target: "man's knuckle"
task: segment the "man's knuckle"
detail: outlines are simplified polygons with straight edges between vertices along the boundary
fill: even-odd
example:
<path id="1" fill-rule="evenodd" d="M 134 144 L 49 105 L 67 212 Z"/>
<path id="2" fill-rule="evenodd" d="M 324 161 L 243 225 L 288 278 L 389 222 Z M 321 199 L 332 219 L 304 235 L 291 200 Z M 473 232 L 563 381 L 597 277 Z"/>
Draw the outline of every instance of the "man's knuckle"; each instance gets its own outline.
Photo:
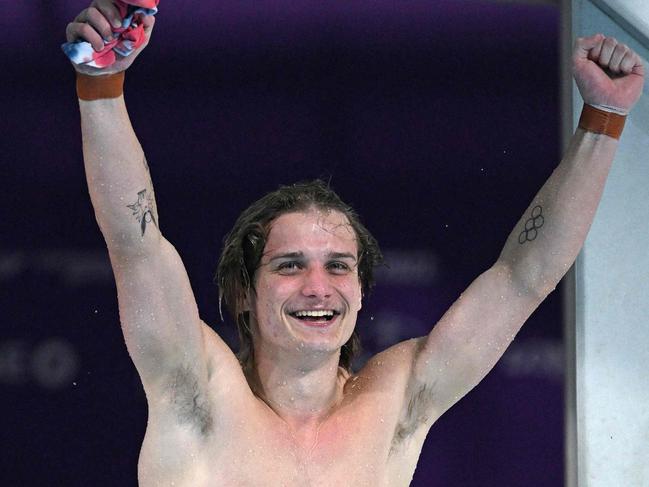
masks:
<path id="1" fill-rule="evenodd" d="M 74 19 L 74 22 L 82 22 L 86 15 L 87 11 L 87 9 L 83 9 Z"/>
<path id="2" fill-rule="evenodd" d="M 67 25 L 65 30 L 66 36 L 67 41 L 71 42 L 72 41 L 76 38 L 75 31 L 76 30 L 74 25 L 72 22 Z"/>
<path id="3" fill-rule="evenodd" d="M 96 8 L 89 8 L 86 14 L 86 21 L 91 21 L 93 22 L 97 20 L 97 16 L 99 12 L 98 12 Z"/>

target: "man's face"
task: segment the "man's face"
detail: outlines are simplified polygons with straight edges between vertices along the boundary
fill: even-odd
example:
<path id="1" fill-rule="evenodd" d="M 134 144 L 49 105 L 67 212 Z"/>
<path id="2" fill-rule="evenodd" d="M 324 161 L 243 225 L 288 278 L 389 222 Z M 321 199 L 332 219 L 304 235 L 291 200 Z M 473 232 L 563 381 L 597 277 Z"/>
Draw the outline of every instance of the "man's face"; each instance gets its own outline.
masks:
<path id="1" fill-rule="evenodd" d="M 341 212 L 312 209 L 305 212 L 286 213 L 272 222 L 260 265 L 255 275 L 255 292 L 251 293 L 249 300 L 252 327 L 256 347 L 269 347 L 278 351 L 321 352 L 333 352 L 343 346 L 352 334 L 361 305 L 361 290 L 357 262 L 358 248 L 355 234 L 346 217 Z"/>

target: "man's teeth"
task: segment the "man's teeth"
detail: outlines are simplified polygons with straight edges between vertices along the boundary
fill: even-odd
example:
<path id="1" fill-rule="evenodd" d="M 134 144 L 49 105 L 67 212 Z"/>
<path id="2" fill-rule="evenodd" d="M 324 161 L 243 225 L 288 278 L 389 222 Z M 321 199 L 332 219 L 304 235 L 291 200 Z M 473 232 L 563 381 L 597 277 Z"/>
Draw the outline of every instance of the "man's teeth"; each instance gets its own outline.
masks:
<path id="1" fill-rule="evenodd" d="M 293 314 L 297 317 L 333 317 L 335 311 L 329 310 L 314 310 L 312 311 L 298 311 Z"/>

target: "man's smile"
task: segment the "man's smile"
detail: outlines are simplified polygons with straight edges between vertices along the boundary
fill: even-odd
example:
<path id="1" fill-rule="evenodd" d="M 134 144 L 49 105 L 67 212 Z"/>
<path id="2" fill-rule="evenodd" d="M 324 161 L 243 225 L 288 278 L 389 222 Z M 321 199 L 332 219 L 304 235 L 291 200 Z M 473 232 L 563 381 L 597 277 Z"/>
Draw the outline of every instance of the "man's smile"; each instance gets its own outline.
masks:
<path id="1" fill-rule="evenodd" d="M 287 314 L 307 326 L 314 326 L 319 327 L 328 326 L 332 324 L 336 318 L 340 315 L 339 311 L 332 309 L 321 309 L 317 310 L 298 310 Z"/>

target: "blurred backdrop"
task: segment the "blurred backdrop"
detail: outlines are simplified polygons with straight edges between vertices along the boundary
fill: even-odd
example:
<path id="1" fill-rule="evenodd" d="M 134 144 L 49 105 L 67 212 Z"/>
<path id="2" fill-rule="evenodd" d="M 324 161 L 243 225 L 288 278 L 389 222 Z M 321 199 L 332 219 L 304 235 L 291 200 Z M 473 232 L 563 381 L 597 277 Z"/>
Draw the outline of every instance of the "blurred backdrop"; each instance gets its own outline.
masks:
<path id="1" fill-rule="evenodd" d="M 127 73 L 126 98 L 132 121 L 147 155 L 157 195 L 161 229 L 183 257 L 203 319 L 236 349 L 235 329 L 229 321 L 221 324 L 213 276 L 223 237 L 243 207 L 280 184 L 322 176 L 356 209 L 383 247 L 388 265 L 380 271 L 375 292 L 366 300 L 358 325 L 367 356 L 404 339 L 426 334 L 470 282 L 493 263 L 517 219 L 559 161 L 559 9 L 550 2 L 523 3 L 476 0 L 333 1 L 279 0 L 202 2 L 162 1 L 150 46 Z M 60 49 L 66 24 L 86 5 L 83 1 L 4 2 L 2 6 L 2 114 L 0 118 L 3 181 L 0 256 L 2 331 L 0 337 L 1 481 L 6 486 L 135 486 L 138 454 L 146 424 L 146 399 L 120 333 L 114 282 L 103 241 L 94 219 L 83 174 L 79 121 L 73 71 Z M 432 427 L 411 485 L 452 487 L 555 486 L 563 484 L 563 370 L 561 292 L 559 287 L 532 317 L 491 374 Z"/>

